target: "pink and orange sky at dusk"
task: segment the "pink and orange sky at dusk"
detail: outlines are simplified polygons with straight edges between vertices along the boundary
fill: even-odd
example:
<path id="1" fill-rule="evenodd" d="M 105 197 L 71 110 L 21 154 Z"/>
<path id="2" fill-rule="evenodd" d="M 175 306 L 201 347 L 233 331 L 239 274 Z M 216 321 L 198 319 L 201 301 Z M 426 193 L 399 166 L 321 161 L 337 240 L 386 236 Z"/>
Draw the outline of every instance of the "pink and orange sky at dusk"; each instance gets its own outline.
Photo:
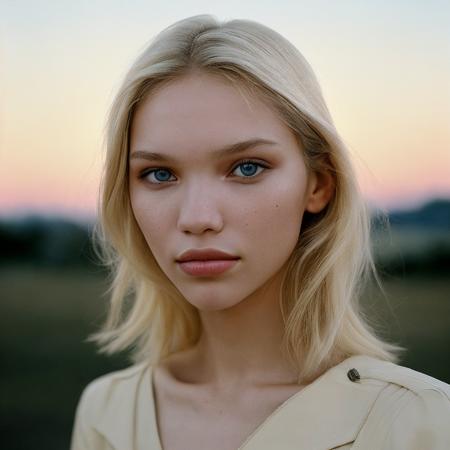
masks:
<path id="1" fill-rule="evenodd" d="M 213 14 L 219 19 L 244 18 L 259 21 L 284 35 L 302 52 L 315 71 L 338 130 L 352 153 L 363 192 L 370 203 L 386 208 L 413 206 L 433 197 L 450 197 L 450 3 L 436 0 L 426 2 L 412 1 L 334 2 L 270 1 L 184 2 L 175 0 L 169 3 L 142 1 L 3 1 L 1 8 L 0 78 L 1 86 L 0 121 L 0 215 L 28 212 L 57 213 L 74 216 L 93 216 L 95 212 L 103 152 L 103 129 L 108 108 L 125 72 L 133 60 L 155 34 L 179 19 L 201 13 Z"/>

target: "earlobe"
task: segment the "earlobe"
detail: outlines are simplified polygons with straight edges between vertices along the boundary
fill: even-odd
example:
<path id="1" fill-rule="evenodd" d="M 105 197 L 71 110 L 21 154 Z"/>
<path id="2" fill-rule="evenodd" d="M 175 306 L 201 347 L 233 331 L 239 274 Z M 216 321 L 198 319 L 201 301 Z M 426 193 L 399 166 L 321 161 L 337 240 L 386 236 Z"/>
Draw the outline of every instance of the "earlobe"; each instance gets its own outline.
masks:
<path id="1" fill-rule="evenodd" d="M 335 186 L 334 179 L 330 172 L 316 172 L 311 175 L 311 179 L 309 196 L 306 201 L 305 210 L 311 213 L 319 213 L 328 204 L 334 194 Z"/>

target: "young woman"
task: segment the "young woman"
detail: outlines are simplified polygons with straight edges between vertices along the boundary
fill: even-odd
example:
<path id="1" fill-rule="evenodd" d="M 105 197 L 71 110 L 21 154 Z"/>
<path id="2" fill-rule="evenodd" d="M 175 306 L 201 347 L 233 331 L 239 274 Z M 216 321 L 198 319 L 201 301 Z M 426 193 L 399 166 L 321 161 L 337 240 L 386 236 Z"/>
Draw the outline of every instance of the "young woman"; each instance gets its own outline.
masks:
<path id="1" fill-rule="evenodd" d="M 296 48 L 279 34 L 256 22 L 239 19 L 220 24 L 212 16 L 203 15 L 181 20 L 160 33 L 130 68 L 110 110 L 107 135 L 107 155 L 102 185 L 99 232 L 105 261 L 112 268 L 111 305 L 106 325 L 93 338 L 109 353 L 133 347 L 133 366 L 96 379 L 85 388 L 77 407 L 71 449 L 167 450 L 208 449 L 220 450 L 315 449 L 450 449 L 450 387 L 446 383 L 396 364 L 401 348 L 378 338 L 359 311 L 358 300 L 364 280 L 374 269 L 370 251 L 369 220 L 346 149 L 335 128 L 311 68 Z"/>

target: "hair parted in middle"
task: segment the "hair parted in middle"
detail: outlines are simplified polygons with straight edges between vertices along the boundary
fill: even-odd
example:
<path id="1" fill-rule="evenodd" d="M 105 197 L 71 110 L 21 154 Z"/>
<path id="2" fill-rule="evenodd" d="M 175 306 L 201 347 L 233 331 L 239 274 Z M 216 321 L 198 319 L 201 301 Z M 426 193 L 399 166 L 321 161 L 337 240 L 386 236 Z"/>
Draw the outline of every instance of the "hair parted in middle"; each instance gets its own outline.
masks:
<path id="1" fill-rule="evenodd" d="M 146 360 L 156 363 L 172 353 L 189 348 L 197 342 L 202 331 L 198 310 L 185 299 L 159 267 L 134 217 L 130 201 L 128 180 L 129 130 L 137 106 L 159 88 L 188 74 L 202 72 L 229 80 L 244 96 L 255 96 L 270 105 L 296 136 L 309 171 L 332 173 L 335 187 L 334 195 L 326 207 L 318 214 L 305 212 L 297 244 L 289 259 L 280 293 L 280 306 L 285 326 L 285 333 L 281 351 L 297 370 L 299 383 L 312 378 L 347 357 L 358 354 L 364 354 L 395 362 L 403 348 L 382 340 L 360 308 L 360 296 L 365 283 L 371 275 L 378 279 L 372 257 L 370 237 L 370 217 L 358 186 L 347 148 L 338 133 L 326 105 L 318 82 L 309 64 L 295 46 L 275 31 L 259 23 L 248 20 L 232 20 L 221 23 L 211 15 L 199 15 L 178 21 L 158 34 L 131 66 L 116 95 L 109 114 L 106 131 L 106 157 L 100 190 L 99 221 L 94 231 L 98 254 L 110 271 L 110 307 L 107 319 L 101 330 L 89 338 L 100 345 L 102 351 L 109 354 L 133 347 L 132 358 L 137 363 Z"/>

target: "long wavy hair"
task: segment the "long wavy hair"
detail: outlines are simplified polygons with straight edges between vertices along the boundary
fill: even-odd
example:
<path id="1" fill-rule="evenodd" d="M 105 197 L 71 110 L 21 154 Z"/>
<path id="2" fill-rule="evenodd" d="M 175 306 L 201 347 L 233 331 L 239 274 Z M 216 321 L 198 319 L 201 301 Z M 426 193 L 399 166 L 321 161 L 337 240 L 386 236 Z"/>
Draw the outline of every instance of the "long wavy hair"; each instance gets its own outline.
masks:
<path id="1" fill-rule="evenodd" d="M 149 361 L 154 365 L 171 354 L 189 348 L 197 342 L 202 332 L 199 311 L 188 302 L 160 269 L 134 217 L 129 196 L 128 171 L 129 131 L 135 108 L 157 88 L 194 71 L 219 75 L 232 82 L 243 95 L 257 96 L 270 104 L 296 136 L 309 170 L 332 173 L 335 185 L 334 195 L 324 210 L 317 214 L 305 212 L 297 244 L 287 263 L 279 298 L 285 330 L 281 351 L 297 370 L 299 383 L 312 377 L 352 355 L 363 354 L 394 362 L 403 348 L 382 340 L 375 331 L 375 327 L 362 311 L 360 300 L 366 281 L 373 276 L 379 282 L 371 252 L 370 229 L 370 214 L 362 198 L 346 146 L 337 131 L 325 102 L 318 82 L 309 64 L 295 46 L 275 31 L 259 23 L 248 20 L 219 21 L 211 15 L 198 15 L 178 21 L 158 34 L 137 58 L 126 74 L 111 106 L 106 125 L 105 140 L 106 154 L 100 187 L 98 218 L 93 235 L 97 254 L 109 271 L 109 287 L 110 305 L 106 320 L 101 329 L 87 339 L 98 344 L 101 352 L 109 354 L 129 349 L 133 362 Z"/>

